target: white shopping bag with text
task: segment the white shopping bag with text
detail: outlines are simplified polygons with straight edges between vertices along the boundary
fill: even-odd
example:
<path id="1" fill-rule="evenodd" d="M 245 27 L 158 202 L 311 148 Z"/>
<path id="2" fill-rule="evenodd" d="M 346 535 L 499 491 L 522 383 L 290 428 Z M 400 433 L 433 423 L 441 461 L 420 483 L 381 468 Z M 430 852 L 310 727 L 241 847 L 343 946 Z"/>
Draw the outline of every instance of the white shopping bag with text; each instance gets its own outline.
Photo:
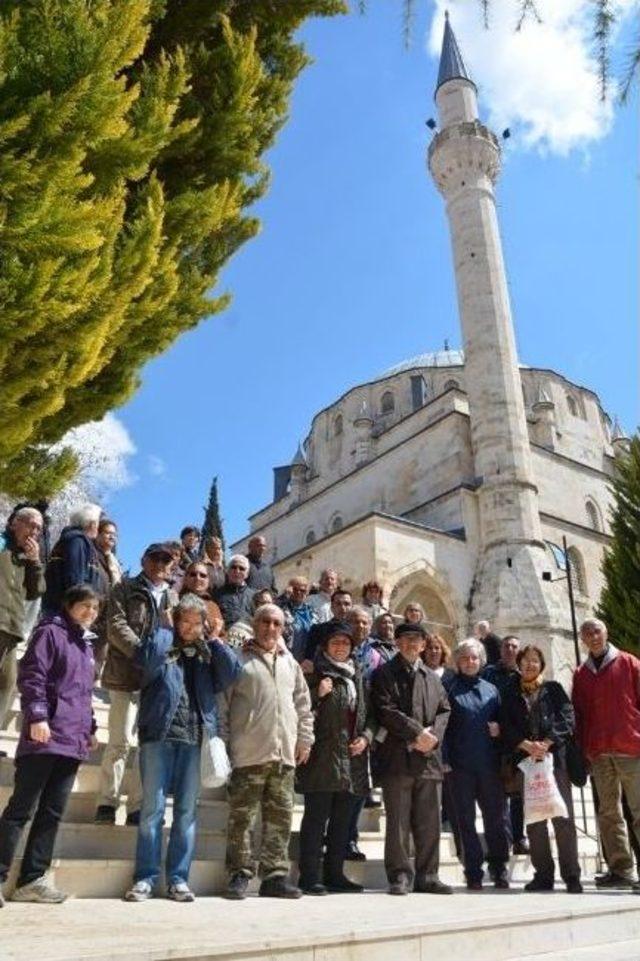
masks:
<path id="1" fill-rule="evenodd" d="M 231 767 L 224 742 L 219 736 L 207 737 L 206 732 L 203 737 L 201 756 L 201 785 L 205 788 L 214 788 L 221 787 L 227 783 L 231 773 Z"/>
<path id="2" fill-rule="evenodd" d="M 554 775 L 552 755 L 547 754 L 541 762 L 529 757 L 520 762 L 518 766 L 523 771 L 524 779 L 523 797 L 524 803 L 524 816 L 525 824 L 530 824 L 557 817 L 568 817 L 567 807 L 561 795 Z"/>

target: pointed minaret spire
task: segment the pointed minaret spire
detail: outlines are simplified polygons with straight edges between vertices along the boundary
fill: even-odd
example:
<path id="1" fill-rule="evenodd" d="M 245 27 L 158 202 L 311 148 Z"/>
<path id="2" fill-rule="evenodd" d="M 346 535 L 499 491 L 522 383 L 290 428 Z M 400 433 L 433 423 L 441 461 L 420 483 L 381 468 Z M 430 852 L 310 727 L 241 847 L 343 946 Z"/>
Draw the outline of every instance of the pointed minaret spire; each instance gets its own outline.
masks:
<path id="1" fill-rule="evenodd" d="M 306 467 L 307 463 L 302 447 L 302 443 L 299 443 L 296 452 L 290 466 L 302 466 Z"/>
<path id="2" fill-rule="evenodd" d="M 436 92 L 442 84 L 454 79 L 462 79 L 473 83 L 469 75 L 460 52 L 455 35 L 450 24 L 448 11 L 445 11 L 445 22 L 442 47 L 437 81 Z"/>

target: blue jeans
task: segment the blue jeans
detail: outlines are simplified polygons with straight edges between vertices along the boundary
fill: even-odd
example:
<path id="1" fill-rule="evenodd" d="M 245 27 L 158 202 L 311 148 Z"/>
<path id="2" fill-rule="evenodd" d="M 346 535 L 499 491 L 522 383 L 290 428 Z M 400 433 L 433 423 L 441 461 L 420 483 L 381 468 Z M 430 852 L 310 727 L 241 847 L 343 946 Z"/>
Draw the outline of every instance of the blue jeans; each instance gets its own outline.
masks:
<path id="1" fill-rule="evenodd" d="M 168 793 L 172 793 L 174 800 L 173 814 L 165 865 L 167 884 L 187 881 L 195 847 L 196 815 L 200 786 L 200 746 L 171 741 L 154 741 L 140 745 L 140 766 L 143 795 L 137 841 L 134 881 L 144 880 L 154 886 L 160 875 L 162 851 L 162 826 Z"/>

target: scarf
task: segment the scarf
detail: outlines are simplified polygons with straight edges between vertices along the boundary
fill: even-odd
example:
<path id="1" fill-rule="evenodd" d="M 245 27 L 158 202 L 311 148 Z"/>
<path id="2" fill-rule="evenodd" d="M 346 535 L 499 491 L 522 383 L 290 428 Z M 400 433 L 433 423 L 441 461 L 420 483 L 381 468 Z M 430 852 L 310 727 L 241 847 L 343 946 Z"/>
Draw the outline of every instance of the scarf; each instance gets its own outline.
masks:
<path id="1" fill-rule="evenodd" d="M 528 682 L 521 677 L 520 680 L 520 688 L 523 694 L 528 695 L 532 695 L 536 693 L 544 682 L 543 673 L 542 671 L 536 678 L 535 680 Z"/>
<path id="2" fill-rule="evenodd" d="M 339 662 L 331 658 L 325 651 L 324 657 L 328 664 L 330 664 L 344 680 L 347 688 L 349 709 L 353 711 L 357 704 L 357 689 L 354 681 L 355 673 L 355 665 L 351 659 L 345 662 Z"/>

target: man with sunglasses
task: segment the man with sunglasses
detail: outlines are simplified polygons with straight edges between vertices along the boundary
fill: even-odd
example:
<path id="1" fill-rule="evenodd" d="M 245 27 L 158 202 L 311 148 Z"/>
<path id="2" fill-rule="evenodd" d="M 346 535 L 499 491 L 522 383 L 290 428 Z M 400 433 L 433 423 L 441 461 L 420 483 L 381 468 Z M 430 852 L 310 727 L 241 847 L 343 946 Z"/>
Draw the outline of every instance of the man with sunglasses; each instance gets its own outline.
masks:
<path id="1" fill-rule="evenodd" d="M 236 554 L 231 557 L 227 566 L 225 584 L 214 592 L 213 600 L 218 604 L 227 630 L 239 621 L 250 621 L 253 615 L 252 602 L 255 591 L 246 584 L 249 571 L 249 562 L 244 555 Z"/>

